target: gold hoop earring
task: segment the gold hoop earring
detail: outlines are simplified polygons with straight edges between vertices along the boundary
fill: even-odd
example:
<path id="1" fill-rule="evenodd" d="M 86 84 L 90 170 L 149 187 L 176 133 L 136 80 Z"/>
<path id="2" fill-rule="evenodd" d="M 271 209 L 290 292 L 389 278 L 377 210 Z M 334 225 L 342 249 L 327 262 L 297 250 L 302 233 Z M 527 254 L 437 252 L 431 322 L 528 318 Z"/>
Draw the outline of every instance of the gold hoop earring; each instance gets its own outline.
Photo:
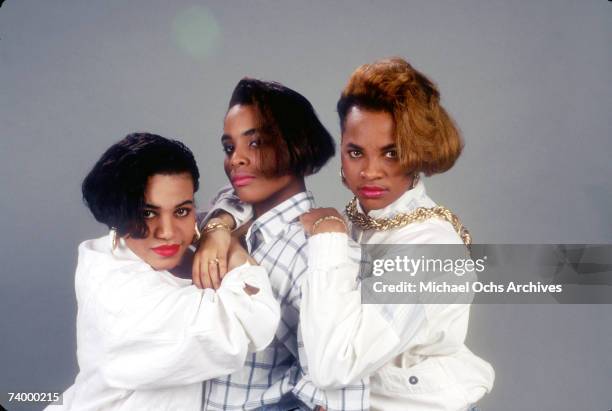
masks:
<path id="1" fill-rule="evenodd" d="M 195 231 L 194 238 L 192 242 L 193 243 L 194 243 L 198 242 L 201 238 L 201 233 L 198 226 L 197 221 L 195 224 Z"/>
<path id="2" fill-rule="evenodd" d="M 111 228 L 111 244 L 112 250 L 115 250 L 117 248 L 118 244 L 118 240 L 117 229 L 115 228 Z"/>
<path id="3" fill-rule="evenodd" d="M 413 177 L 413 179 L 411 189 L 414 189 L 418 183 L 420 178 L 420 176 L 419 172 L 416 172 Z"/>
<path id="4" fill-rule="evenodd" d="M 347 186 L 347 184 L 346 179 L 344 175 L 343 169 L 341 166 L 340 170 L 339 175 L 340 173 L 341 183 L 346 186 Z"/>

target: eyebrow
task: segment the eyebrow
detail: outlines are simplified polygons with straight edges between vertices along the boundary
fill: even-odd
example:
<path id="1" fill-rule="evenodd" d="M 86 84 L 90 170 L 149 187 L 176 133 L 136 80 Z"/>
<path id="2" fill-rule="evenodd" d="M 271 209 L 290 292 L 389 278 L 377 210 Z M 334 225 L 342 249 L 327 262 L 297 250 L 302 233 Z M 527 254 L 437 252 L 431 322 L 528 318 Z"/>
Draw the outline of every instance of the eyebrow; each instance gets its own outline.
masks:
<path id="1" fill-rule="evenodd" d="M 255 128 L 251 128 L 241 133 L 242 136 L 251 136 L 257 133 L 258 131 L 259 130 Z M 223 134 L 221 138 L 221 142 L 223 142 L 227 140 L 231 140 L 231 136 L 227 134 Z"/>
<path id="2" fill-rule="evenodd" d="M 194 205 L 194 201 L 192 200 L 188 200 L 181 202 L 181 203 L 174 206 L 173 208 L 178 208 L 187 205 Z M 147 203 L 146 203 L 144 207 L 146 208 L 158 210 L 159 209 L 162 207 Z"/>
<path id="3" fill-rule="evenodd" d="M 353 143 L 348 143 L 347 146 L 348 149 L 362 150 L 362 147 Z"/>
<path id="4" fill-rule="evenodd" d="M 363 150 L 363 147 L 353 143 L 348 143 L 346 147 L 350 150 Z M 380 148 L 380 151 L 383 152 L 393 149 L 397 149 L 396 145 L 397 144 L 393 143 Z"/>
<path id="5" fill-rule="evenodd" d="M 387 151 L 392 149 L 396 149 L 396 144 L 394 143 L 387 145 L 381 148 L 380 150 L 383 151 Z"/>

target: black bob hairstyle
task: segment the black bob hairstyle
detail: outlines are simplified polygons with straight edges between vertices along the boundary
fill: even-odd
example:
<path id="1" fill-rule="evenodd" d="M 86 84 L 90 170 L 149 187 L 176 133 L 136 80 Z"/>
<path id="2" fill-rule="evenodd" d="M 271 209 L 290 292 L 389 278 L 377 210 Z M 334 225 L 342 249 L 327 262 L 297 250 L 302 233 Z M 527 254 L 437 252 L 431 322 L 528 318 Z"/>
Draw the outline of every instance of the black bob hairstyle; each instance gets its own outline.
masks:
<path id="1" fill-rule="evenodd" d="M 272 147 L 276 154 L 276 167 L 265 168 L 264 173 L 271 175 L 277 175 L 292 174 L 298 176 L 306 176 L 318 172 L 335 153 L 333 138 L 317 117 L 315 110 L 309 101 L 299 93 L 277 82 L 271 82 L 248 78 L 243 78 L 235 87 L 230 100 L 228 110 L 237 105 L 253 105 L 256 109 L 260 123 L 259 128 L 264 144 Z"/>
<path id="2" fill-rule="evenodd" d="M 149 233 L 142 213 L 144 206 L 144 196 L 149 177 L 158 174 L 170 175 L 188 172 L 193 179 L 194 193 L 199 189 L 199 172 L 193 154 L 183 143 L 153 134 L 145 133 L 134 133 L 129 135 L 110 147 L 101 157 L 83 181 L 82 186 L 83 200 L 97 221 L 117 230 L 118 235 L 123 236 L 127 234 L 136 238 L 145 238 Z"/>

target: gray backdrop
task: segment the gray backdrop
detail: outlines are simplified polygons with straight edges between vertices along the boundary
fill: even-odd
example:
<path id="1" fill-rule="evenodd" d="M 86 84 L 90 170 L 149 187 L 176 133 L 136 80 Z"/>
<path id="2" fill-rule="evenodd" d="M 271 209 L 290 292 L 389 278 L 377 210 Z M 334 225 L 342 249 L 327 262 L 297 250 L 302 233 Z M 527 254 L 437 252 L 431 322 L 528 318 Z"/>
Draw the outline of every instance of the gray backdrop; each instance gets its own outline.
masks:
<path id="1" fill-rule="evenodd" d="M 54 1 L 7 0 L 0 10 L 0 186 L 2 194 L 0 250 L 2 259 L 0 283 L 0 391 L 64 390 L 76 376 L 74 272 L 78 242 L 106 232 L 88 214 L 80 199 L 80 181 L 105 148 L 131 131 L 146 130 L 181 139 L 194 150 L 204 176 L 198 200 L 204 205 L 216 188 L 225 183 L 219 139 L 228 97 L 235 83 L 245 75 L 280 81 L 306 95 L 336 138 L 339 133 L 334 105 L 349 74 L 360 64 L 393 54 L 405 57 L 439 84 L 445 105 L 463 130 L 467 150 L 450 173 L 427 179 L 430 196 L 459 214 L 478 242 L 527 243 L 612 243 L 612 175 L 610 127 L 612 54 L 612 3 L 604 0 L 578 1 L 330 1 L 326 2 L 264 1 Z M 493 392 L 480 403 L 484 410 L 607 410 L 612 408 L 612 311 L 610 306 L 497 306 L 474 306 L 468 341 L 471 348 L 494 365 L 497 375 Z M 338 183 L 339 160 L 335 160 L 308 182 L 320 205 L 343 206 L 350 194 Z"/>

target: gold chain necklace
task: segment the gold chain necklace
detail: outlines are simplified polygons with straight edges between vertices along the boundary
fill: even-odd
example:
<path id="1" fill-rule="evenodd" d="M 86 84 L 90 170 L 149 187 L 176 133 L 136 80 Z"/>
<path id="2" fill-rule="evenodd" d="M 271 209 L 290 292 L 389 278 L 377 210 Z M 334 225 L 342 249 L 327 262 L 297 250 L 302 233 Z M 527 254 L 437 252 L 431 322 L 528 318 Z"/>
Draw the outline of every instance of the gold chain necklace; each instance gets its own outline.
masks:
<path id="1" fill-rule="evenodd" d="M 375 219 L 357 211 L 357 198 L 355 197 L 346 205 L 345 212 L 351 222 L 364 230 L 369 230 L 384 231 L 401 227 L 414 223 L 424 221 L 433 218 L 438 218 L 446 221 L 450 223 L 461 238 L 465 245 L 469 247 L 472 241 L 471 236 L 467 228 L 462 225 L 457 216 L 445 207 L 439 206 L 430 208 L 420 207 L 409 213 L 401 213 L 391 218 L 385 218 Z"/>

